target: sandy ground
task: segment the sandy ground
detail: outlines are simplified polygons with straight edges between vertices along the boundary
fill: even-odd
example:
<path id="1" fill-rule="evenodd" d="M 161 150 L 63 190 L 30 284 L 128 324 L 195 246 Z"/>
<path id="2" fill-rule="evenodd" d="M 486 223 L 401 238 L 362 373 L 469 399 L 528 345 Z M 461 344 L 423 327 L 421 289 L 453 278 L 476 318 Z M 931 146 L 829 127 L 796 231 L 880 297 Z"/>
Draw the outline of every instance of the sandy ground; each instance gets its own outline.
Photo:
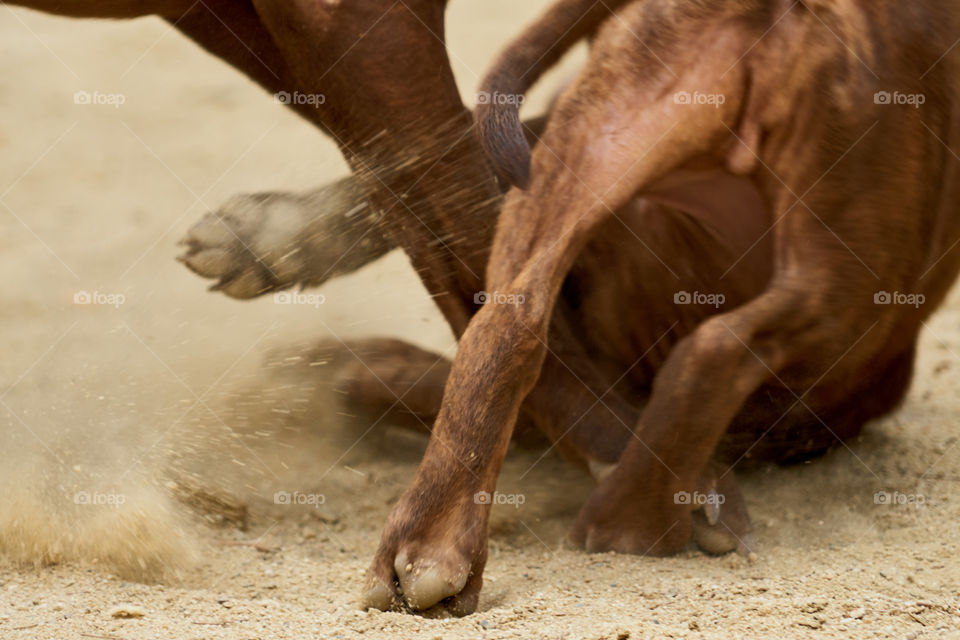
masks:
<path id="1" fill-rule="evenodd" d="M 307 347 L 320 338 L 394 334 L 450 355 L 454 342 L 402 256 L 395 254 L 350 277 L 323 287 L 324 305 L 275 305 L 270 298 L 244 304 L 206 293 L 205 284 L 174 262 L 175 242 L 200 215 L 238 191 L 308 188 L 346 172 L 333 146 L 238 75 L 153 19 L 123 24 L 66 21 L 0 6 L 0 354 L 0 638 L 585 638 L 960 637 L 960 538 L 960 458 L 956 425 L 960 402 L 960 295 L 938 314 L 925 334 L 915 386 L 902 411 L 870 427 L 861 439 L 801 468 L 761 468 L 740 478 L 758 529 L 757 560 L 690 553 L 666 560 L 587 554 L 569 548 L 564 535 L 592 482 L 548 454 L 512 451 L 499 490 L 525 497 L 521 507 L 495 507 L 486 585 L 479 612 L 459 621 L 357 611 L 360 582 L 390 507 L 414 473 L 425 440 L 390 428 L 344 423 L 322 367 L 311 365 Z M 456 0 L 451 9 L 451 37 L 458 74 L 468 94 L 490 54 L 544 1 Z M 172 498 L 171 481 L 231 491 L 250 506 L 249 527 L 223 526 Z M 124 96 L 123 105 L 76 105 L 76 91 Z M 887 491 L 903 504 L 875 504 L 876 492 Z M 275 492 L 287 492 L 298 505 L 276 504 Z M 75 304 L 80 292 L 90 293 L 94 304 Z M 124 609 L 142 617 L 113 617 Z"/>

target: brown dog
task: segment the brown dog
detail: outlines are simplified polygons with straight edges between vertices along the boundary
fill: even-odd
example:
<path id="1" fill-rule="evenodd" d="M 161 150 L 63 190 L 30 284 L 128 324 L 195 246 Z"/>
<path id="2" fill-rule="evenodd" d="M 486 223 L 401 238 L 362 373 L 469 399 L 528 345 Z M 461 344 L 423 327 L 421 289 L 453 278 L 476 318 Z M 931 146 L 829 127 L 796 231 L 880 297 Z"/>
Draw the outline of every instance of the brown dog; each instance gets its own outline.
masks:
<path id="1" fill-rule="evenodd" d="M 688 224 L 709 231 L 708 269 L 718 248 L 744 248 L 731 261 L 755 260 L 756 273 L 736 284 L 721 313 L 691 329 L 656 366 L 651 396 L 615 468 L 602 481 L 578 517 L 572 537 L 589 550 L 663 554 L 683 548 L 694 528 L 689 501 L 677 499 L 719 479 L 710 462 L 725 439 L 774 440 L 781 451 L 809 452 L 856 433 L 866 419 L 889 410 L 906 392 L 918 331 L 946 294 L 960 269 L 960 218 L 956 159 L 949 148 L 960 140 L 953 123 L 960 110 L 954 84 L 960 61 L 952 48 L 960 20 L 945 0 L 912 5 L 862 0 L 772 1 L 637 0 L 606 3 L 620 11 L 599 30 L 587 68 L 560 102 L 531 163 L 512 99 L 488 106 L 478 114 L 485 145 L 503 176 L 530 189 L 512 191 L 501 214 L 487 272 L 487 288 L 525 304 L 486 305 L 474 318 L 460 341 L 430 445 L 413 485 L 393 511 L 369 575 L 367 605 L 424 609 L 442 600 L 455 609 L 471 609 L 483 581 L 489 508 L 472 496 L 492 491 L 525 394 L 543 385 L 541 366 L 554 345 L 550 329 L 571 299 L 579 300 L 597 368 L 628 367 L 650 345 L 649 326 L 664 323 L 662 300 L 671 288 L 639 269 L 628 274 L 600 249 L 612 224 L 636 234 L 636 251 L 670 244 L 656 239 L 659 234 L 683 235 Z M 573 42 L 587 34 L 607 17 L 592 0 L 565 0 L 505 53 L 483 89 L 492 95 L 519 95 Z M 608 279 L 624 283 L 620 294 L 645 289 L 654 295 L 629 301 L 632 314 L 611 315 L 617 304 L 597 299 L 591 287 L 602 272 L 576 262 L 595 264 L 607 257 Z M 689 274 L 702 266 L 695 246 L 677 256 L 661 256 Z M 642 196 L 631 220 L 618 219 L 638 194 Z"/>
<path id="2" fill-rule="evenodd" d="M 556 306 L 549 286 L 533 298 L 503 285 L 523 255 L 492 269 L 486 288 L 496 300 L 520 294 L 529 302 L 511 310 L 492 304 L 483 313 L 507 328 L 501 343 L 478 330 L 466 345 L 475 364 L 492 357 L 475 378 L 490 385 L 469 387 L 455 370 L 445 408 L 416 486 L 427 491 L 407 494 L 392 517 L 371 574 L 367 604 L 384 607 L 404 603 L 422 610 L 442 599 L 457 613 L 474 609 L 485 562 L 487 506 L 474 504 L 471 488 L 492 486 L 516 410 L 574 460 L 598 472 L 648 442 L 648 427 L 632 432 L 655 375 L 675 358 L 672 348 L 707 318 L 759 299 L 774 276 L 776 240 L 765 195 L 772 179 L 747 170 L 746 180 L 709 158 L 654 184 L 635 183 L 644 198 L 625 198 L 614 216 L 598 216 L 569 243 L 551 247 L 528 240 L 560 275 L 573 262 Z M 500 197 L 468 128 L 469 116 L 457 95 L 441 41 L 444 1 L 275 3 L 265 2 L 161 3 L 162 13 L 177 27 L 273 91 L 323 92 L 328 100 L 320 108 L 295 107 L 338 140 L 358 173 L 349 192 L 361 198 L 345 205 L 343 214 L 367 202 L 385 221 L 370 236 L 373 256 L 395 245 L 406 249 L 458 335 L 474 310 Z M 782 458 L 810 455 L 857 431 L 865 420 L 888 410 L 902 397 L 909 378 L 915 329 L 871 362 L 857 362 L 860 377 L 826 377 L 797 399 L 792 386 L 774 380 L 752 395 L 725 428 L 718 457 L 732 461 L 744 454 Z M 378 395 L 403 407 L 424 429 L 437 412 L 446 371 L 433 358 L 395 343 L 382 343 L 370 355 L 351 344 L 346 349 L 372 365 L 355 368 L 351 383 L 366 399 Z M 581 21 L 585 6 L 567 1 L 520 48 L 532 56 L 525 68 L 515 57 L 500 67 L 511 83 L 488 85 L 488 95 L 508 95 L 535 79 L 519 77 L 566 32 L 564 40 L 537 65 L 543 69 L 569 44 L 590 31 L 609 14 L 597 11 Z M 750 528 L 730 474 L 712 466 L 700 470 L 692 484 L 670 478 L 675 484 L 728 495 L 724 511 L 697 516 L 695 531 L 702 546 L 716 551 L 736 547 Z M 597 115 L 579 125 L 578 97 L 582 108 L 607 106 L 608 85 L 583 83 L 566 98 L 538 156 L 557 149 L 573 155 L 596 146 L 596 132 L 618 128 Z M 771 3 L 723 11 L 677 2 L 669 27 L 738 19 L 759 35 L 788 9 Z M 30 0 L 22 4 L 69 14 L 130 17 L 150 11 L 134 3 L 46 3 Z M 700 46 L 685 30 L 665 41 L 655 20 L 636 17 L 671 68 L 698 69 L 699 60 L 677 59 L 673 41 Z M 549 352 L 514 332 L 511 316 L 527 320 L 529 311 L 544 324 L 550 313 Z M 599 543 L 591 547 L 667 553 L 688 537 L 682 517 L 675 536 L 649 550 Z M 605 52 L 610 74 L 635 53 L 618 51 L 605 33 L 593 57 Z M 523 156 L 514 146 L 499 156 L 502 172 L 522 180 Z M 727 101 L 715 113 L 742 127 L 765 122 L 763 112 L 730 118 Z M 780 61 L 768 45 L 751 52 L 740 64 L 763 67 L 761 53 Z M 684 304 L 689 292 L 706 292 L 726 304 Z M 829 43 L 815 42 L 827 64 L 839 53 Z M 623 116 L 652 120 L 642 102 Z M 650 455 L 684 456 L 684 448 L 650 449 Z M 538 383 L 519 410 L 514 406 L 538 374 Z M 564 123 L 580 135 L 559 145 Z M 679 111 L 665 110 L 661 121 L 680 124 Z M 665 10 L 650 1 L 651 15 L 662 21 Z M 504 128 L 485 126 L 488 143 Z M 528 229 L 514 220 L 501 234 Z M 532 324 L 533 334 L 545 341 L 544 325 Z M 649 528 L 664 520 L 659 511 L 652 511 Z M 672 83 L 651 67 L 653 82 Z M 779 44 L 797 42 L 776 29 Z M 941 76 L 933 73 L 929 86 L 944 86 Z M 631 520 L 622 535 L 639 536 Z M 721 142 L 702 139 L 705 148 L 716 150 Z M 321 252 L 325 244 L 306 244 L 304 250 Z M 310 283 L 322 280 L 326 269 L 306 278 Z M 625 90 L 642 96 L 644 83 Z M 574 263 L 577 241 L 587 245 Z M 661 374 L 655 399 L 669 378 Z M 509 124 L 511 111 L 494 110 Z M 527 384 L 501 392 L 511 383 L 525 380 Z M 638 311 L 624 322 L 624 308 Z M 363 225 L 349 237 L 364 238 Z M 434 520 L 417 522 L 418 513 Z"/>

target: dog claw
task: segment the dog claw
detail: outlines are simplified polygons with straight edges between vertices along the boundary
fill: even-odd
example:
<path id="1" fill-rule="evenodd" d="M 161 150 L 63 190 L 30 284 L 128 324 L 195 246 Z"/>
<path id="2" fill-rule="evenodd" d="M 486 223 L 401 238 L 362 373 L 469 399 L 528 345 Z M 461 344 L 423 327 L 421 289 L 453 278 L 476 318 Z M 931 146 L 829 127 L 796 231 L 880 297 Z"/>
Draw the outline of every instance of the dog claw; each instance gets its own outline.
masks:
<path id="1" fill-rule="evenodd" d="M 753 549 L 755 542 L 755 536 L 751 533 L 747 533 L 740 541 L 736 550 L 737 554 L 746 558 L 752 562 L 757 559 L 757 554 Z"/>
<path id="2" fill-rule="evenodd" d="M 424 611 L 446 599 L 459 593 L 463 590 L 469 577 L 469 566 L 461 566 L 451 571 L 444 571 L 440 565 L 433 565 L 425 566 L 421 561 L 415 564 L 408 561 L 406 552 L 400 552 L 395 561 L 395 568 L 403 593 L 404 599 L 411 608 L 418 611 Z"/>
<path id="3" fill-rule="evenodd" d="M 752 553 L 753 540 L 752 527 L 745 501 L 731 472 L 720 473 L 722 468 L 711 463 L 701 481 L 701 490 L 707 498 L 701 509 L 693 512 L 693 530 L 694 540 L 701 549 L 707 553 L 720 555 L 735 551 L 741 555 L 748 556 Z"/>
<path id="4" fill-rule="evenodd" d="M 258 296 L 273 289 L 259 274 L 247 271 L 234 278 L 222 281 L 216 289 L 231 297 L 238 299 L 244 299 Z"/>
<path id="5" fill-rule="evenodd" d="M 719 497 L 715 490 L 711 489 L 708 494 L 708 498 L 707 503 L 704 507 L 704 512 L 708 522 L 711 526 L 715 526 L 719 522 L 721 506 L 719 503 Z"/>
<path id="6" fill-rule="evenodd" d="M 365 610 L 372 609 L 386 611 L 399 609 L 401 604 L 396 594 L 387 586 L 381 583 L 377 583 L 367 589 L 361 597 L 361 608 Z"/>
<path id="7" fill-rule="evenodd" d="M 195 273 L 202 276 L 213 273 L 222 273 L 227 272 L 233 268 L 233 260 L 230 252 L 222 249 L 210 249 L 202 250 L 193 249 L 178 257 L 178 260 L 184 264 Z"/>

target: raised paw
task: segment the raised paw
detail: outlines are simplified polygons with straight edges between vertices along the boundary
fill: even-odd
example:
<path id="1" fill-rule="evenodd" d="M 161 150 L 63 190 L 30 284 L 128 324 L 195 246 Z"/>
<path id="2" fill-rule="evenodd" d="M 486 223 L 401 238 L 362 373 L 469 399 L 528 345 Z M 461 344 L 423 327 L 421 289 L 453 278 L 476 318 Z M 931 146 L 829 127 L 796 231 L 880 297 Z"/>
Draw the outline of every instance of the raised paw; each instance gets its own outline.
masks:
<path id="1" fill-rule="evenodd" d="M 298 281 L 303 266 L 295 250 L 297 238 L 303 233 L 305 212 L 298 211 L 294 200 L 283 194 L 270 195 L 238 195 L 229 199 L 218 211 L 206 214 L 188 233 L 180 244 L 188 248 L 178 259 L 200 276 L 217 280 L 212 289 L 240 299 L 247 299 L 292 286 Z"/>
<path id="2" fill-rule="evenodd" d="M 442 490 L 416 488 L 419 482 L 403 496 L 395 507 L 385 527 L 380 546 L 368 573 L 362 597 L 362 608 L 415 612 L 427 615 L 451 614 L 458 616 L 468 615 L 476 610 L 483 581 L 482 576 L 487 557 L 489 505 L 471 496 L 461 496 L 462 488 Z"/>
<path id="3" fill-rule="evenodd" d="M 389 251 L 390 247 L 365 198 L 357 189 L 352 178 L 345 179 L 306 194 L 271 193 L 233 196 L 216 212 L 206 214 L 188 233 L 180 243 L 187 249 L 178 259 L 202 277 L 218 280 L 211 289 L 239 299 L 247 299 L 296 286 L 318 286 L 330 278 L 354 271 Z"/>

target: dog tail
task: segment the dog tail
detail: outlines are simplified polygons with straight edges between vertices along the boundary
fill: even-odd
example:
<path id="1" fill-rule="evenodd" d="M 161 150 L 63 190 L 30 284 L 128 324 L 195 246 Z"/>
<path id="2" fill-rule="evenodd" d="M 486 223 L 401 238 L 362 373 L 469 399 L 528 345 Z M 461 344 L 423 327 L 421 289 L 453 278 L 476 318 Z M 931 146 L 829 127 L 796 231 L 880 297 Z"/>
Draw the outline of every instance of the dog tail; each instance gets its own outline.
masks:
<path id="1" fill-rule="evenodd" d="M 531 149 L 524 135 L 519 113 L 522 97 L 534 83 L 580 40 L 593 34 L 612 13 L 631 0 L 560 0 L 539 20 L 530 27 L 503 52 L 481 85 L 475 117 L 481 144 L 502 179 L 525 190 L 529 186 L 531 167 Z"/>

